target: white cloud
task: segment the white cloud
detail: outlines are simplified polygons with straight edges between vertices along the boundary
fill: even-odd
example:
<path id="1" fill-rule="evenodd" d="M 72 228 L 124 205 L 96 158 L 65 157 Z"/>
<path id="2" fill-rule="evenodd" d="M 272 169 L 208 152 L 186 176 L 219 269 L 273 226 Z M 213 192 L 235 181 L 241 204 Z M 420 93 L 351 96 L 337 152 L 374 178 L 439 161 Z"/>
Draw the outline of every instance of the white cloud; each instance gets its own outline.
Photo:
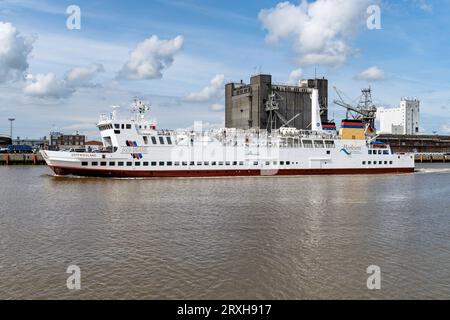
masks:
<path id="1" fill-rule="evenodd" d="M 180 36 L 170 40 L 160 40 L 157 36 L 153 36 L 136 45 L 138 46 L 129 54 L 129 59 L 122 68 L 116 77 L 119 79 L 137 80 L 156 79 L 162 77 L 162 71 L 167 68 L 173 63 L 174 55 L 180 51 L 184 42 L 184 38 Z"/>
<path id="2" fill-rule="evenodd" d="M 376 81 L 384 80 L 385 78 L 385 72 L 377 67 L 375 66 L 373 66 L 363 71 L 356 76 L 356 78 L 361 80 Z"/>
<path id="3" fill-rule="evenodd" d="M 274 8 L 260 10 L 259 19 L 268 33 L 265 40 L 269 43 L 275 43 L 283 39 L 291 39 L 293 43 L 293 48 L 297 55 L 298 62 L 305 65 L 321 64 L 336 65 L 344 63 L 352 51 L 349 41 L 358 32 L 358 28 L 363 29 L 365 25 L 366 10 L 369 4 L 369 0 L 319 0 L 312 2 L 302 0 L 300 4 L 296 5 L 289 2 L 278 3 Z"/>
<path id="4" fill-rule="evenodd" d="M 39 98 L 50 98 L 57 99 L 66 98 L 70 96 L 75 90 L 67 86 L 66 82 L 58 79 L 54 73 L 48 73 L 46 74 L 28 75 L 27 80 L 28 84 L 24 88 L 23 90 L 26 95 Z"/>
<path id="5" fill-rule="evenodd" d="M 85 67 L 76 67 L 67 72 L 66 77 L 62 80 L 58 79 L 56 75 L 51 72 L 46 74 L 28 75 L 26 79 L 27 83 L 23 89 L 24 94 L 28 96 L 44 99 L 61 99 L 70 97 L 73 94 L 80 88 L 85 87 L 95 87 L 96 85 L 90 82 L 97 73 L 105 71 L 101 64 L 92 64 Z"/>
<path id="6" fill-rule="evenodd" d="M 288 81 L 288 84 L 293 85 L 298 85 L 299 81 L 302 79 L 303 75 L 303 71 L 300 67 L 299 69 L 294 70 L 290 73 Z"/>
<path id="7" fill-rule="evenodd" d="M 23 77 L 29 66 L 28 61 L 29 56 L 33 48 L 33 39 L 27 39 L 20 35 L 19 31 L 10 23 L 0 21 L 0 83 L 19 81 Z"/>
<path id="8" fill-rule="evenodd" d="M 413 4 L 419 8 L 421 10 L 427 13 L 431 13 L 433 12 L 433 8 L 432 4 L 431 4 L 426 0 L 412 0 Z"/>
<path id="9" fill-rule="evenodd" d="M 77 67 L 70 70 L 66 75 L 66 80 L 69 86 L 83 86 L 90 85 L 90 81 L 94 78 L 96 74 L 106 71 L 105 70 L 102 64 L 95 63 L 85 67 Z"/>
<path id="10" fill-rule="evenodd" d="M 450 123 L 446 124 L 445 124 L 441 126 L 441 128 L 442 132 L 446 133 L 450 133 Z"/>
<path id="11" fill-rule="evenodd" d="M 224 89 L 224 82 L 225 76 L 222 74 L 217 74 L 211 81 L 209 86 L 204 87 L 201 91 L 197 92 L 190 93 L 185 99 L 186 101 L 195 102 L 207 102 L 212 100 L 212 99 L 220 97 L 223 93 Z"/>
<path id="12" fill-rule="evenodd" d="M 215 103 L 217 104 L 213 104 L 211 107 L 211 110 L 214 111 L 220 111 L 224 110 L 224 106 L 225 105 L 221 104 Z"/>

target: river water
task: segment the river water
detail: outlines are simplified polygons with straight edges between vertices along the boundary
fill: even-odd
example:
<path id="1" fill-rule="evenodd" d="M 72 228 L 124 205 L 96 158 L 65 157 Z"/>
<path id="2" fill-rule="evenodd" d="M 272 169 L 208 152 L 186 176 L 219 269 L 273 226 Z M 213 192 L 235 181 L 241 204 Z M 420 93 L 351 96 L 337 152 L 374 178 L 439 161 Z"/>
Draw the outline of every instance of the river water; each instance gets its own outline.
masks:
<path id="1" fill-rule="evenodd" d="M 0 299 L 244 299 L 439 299 L 450 298 L 450 165 L 423 165 L 416 174 L 368 176 L 322 176 L 242 178 L 125 180 L 53 177 L 48 167 L 0 167 Z M 69 290 L 66 285 L 68 265 L 77 265 L 81 270 L 81 290 Z M 368 290 L 366 282 L 369 275 L 366 271 L 371 264 L 381 268 L 381 290 Z"/>

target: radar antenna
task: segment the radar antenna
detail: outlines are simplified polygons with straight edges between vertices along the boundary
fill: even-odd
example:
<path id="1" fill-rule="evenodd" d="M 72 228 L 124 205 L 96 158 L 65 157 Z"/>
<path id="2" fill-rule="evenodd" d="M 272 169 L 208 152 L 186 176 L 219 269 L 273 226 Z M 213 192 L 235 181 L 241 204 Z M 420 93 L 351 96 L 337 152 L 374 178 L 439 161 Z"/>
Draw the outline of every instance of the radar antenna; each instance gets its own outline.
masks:
<path id="1" fill-rule="evenodd" d="M 135 116 L 135 120 L 138 121 L 144 119 L 146 112 L 150 110 L 150 108 L 146 103 L 141 100 L 137 98 L 135 98 L 132 107 L 132 109 Z"/>

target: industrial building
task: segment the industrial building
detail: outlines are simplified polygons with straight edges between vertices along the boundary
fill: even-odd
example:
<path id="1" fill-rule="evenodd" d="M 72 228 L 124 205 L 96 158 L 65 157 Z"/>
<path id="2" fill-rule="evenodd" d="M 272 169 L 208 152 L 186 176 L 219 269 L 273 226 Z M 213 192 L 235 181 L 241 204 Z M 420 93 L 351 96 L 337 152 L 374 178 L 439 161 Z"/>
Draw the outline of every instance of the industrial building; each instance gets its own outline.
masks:
<path id="1" fill-rule="evenodd" d="M 419 125 L 420 121 L 420 101 L 416 99 L 408 99 L 406 98 L 401 101 L 399 108 L 378 108 L 377 117 L 380 123 L 380 128 L 379 133 L 382 134 L 405 135 L 416 135 L 420 133 L 420 129 Z"/>
<path id="2" fill-rule="evenodd" d="M 49 145 L 49 149 L 52 150 L 56 150 L 72 148 L 85 148 L 86 136 L 77 133 L 73 135 L 69 135 L 63 134 L 59 132 L 51 132 L 50 134 Z"/>
<path id="3" fill-rule="evenodd" d="M 225 126 L 228 128 L 236 128 L 240 129 L 257 128 L 263 129 L 278 128 L 288 123 L 290 127 L 294 127 L 303 130 L 307 130 L 311 129 L 311 89 L 318 89 L 319 93 L 319 102 L 322 121 L 326 123 L 328 116 L 328 79 L 317 79 L 303 80 L 297 85 L 284 85 L 272 84 L 272 75 L 257 75 L 250 78 L 250 84 L 246 84 L 242 81 L 239 83 L 228 83 L 225 87 Z"/>

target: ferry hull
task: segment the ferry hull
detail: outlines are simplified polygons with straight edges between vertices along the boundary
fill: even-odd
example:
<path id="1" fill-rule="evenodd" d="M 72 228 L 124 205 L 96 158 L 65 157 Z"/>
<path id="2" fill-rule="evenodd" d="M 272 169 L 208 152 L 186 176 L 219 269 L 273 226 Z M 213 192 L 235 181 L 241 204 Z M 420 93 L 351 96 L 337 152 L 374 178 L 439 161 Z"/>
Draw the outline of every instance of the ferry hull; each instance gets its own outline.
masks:
<path id="1" fill-rule="evenodd" d="M 109 170 L 89 169 L 65 167 L 51 166 L 56 175 L 61 176 L 73 175 L 74 176 L 101 177 L 130 178 L 175 177 L 234 177 L 239 176 L 243 177 L 250 176 L 290 176 L 313 175 L 343 175 L 366 174 L 390 174 L 411 173 L 415 172 L 414 168 L 358 168 L 336 169 L 291 169 L 269 170 L 152 170 L 145 170 L 140 171 L 136 170 Z"/>

